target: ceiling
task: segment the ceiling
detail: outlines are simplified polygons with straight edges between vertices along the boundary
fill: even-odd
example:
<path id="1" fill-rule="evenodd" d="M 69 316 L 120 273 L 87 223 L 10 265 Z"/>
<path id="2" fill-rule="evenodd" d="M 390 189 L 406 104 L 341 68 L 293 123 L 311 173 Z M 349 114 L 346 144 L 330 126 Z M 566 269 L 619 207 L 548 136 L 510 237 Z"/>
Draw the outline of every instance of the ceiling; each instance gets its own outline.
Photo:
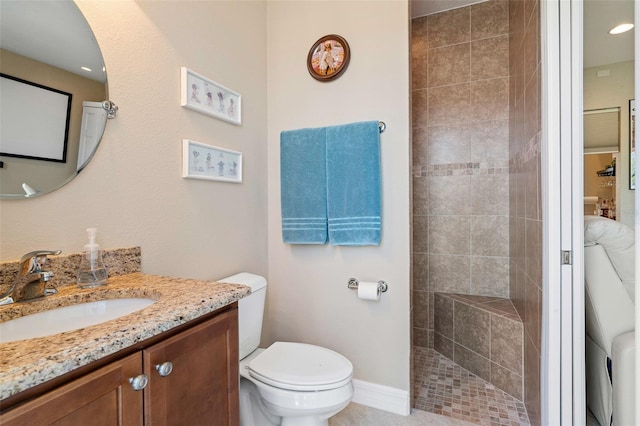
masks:
<path id="1" fill-rule="evenodd" d="M 101 53 L 91 30 L 85 19 L 73 1 L 66 0 L 60 1 L 55 0 L 45 1 L 0 0 L 0 47 L 10 51 L 103 83 L 106 79 Z M 82 66 L 89 67 L 93 72 L 81 71 Z"/>
<path id="2" fill-rule="evenodd" d="M 634 0 L 584 0 L 584 37 L 583 41 L 584 53 L 584 67 L 587 68 L 621 62 L 634 60 L 634 50 L 633 31 L 614 36 L 607 33 L 609 29 L 622 22 L 633 22 L 634 8 Z M 411 0 L 411 10 L 412 18 L 423 16 L 480 2 L 485 0 Z"/>

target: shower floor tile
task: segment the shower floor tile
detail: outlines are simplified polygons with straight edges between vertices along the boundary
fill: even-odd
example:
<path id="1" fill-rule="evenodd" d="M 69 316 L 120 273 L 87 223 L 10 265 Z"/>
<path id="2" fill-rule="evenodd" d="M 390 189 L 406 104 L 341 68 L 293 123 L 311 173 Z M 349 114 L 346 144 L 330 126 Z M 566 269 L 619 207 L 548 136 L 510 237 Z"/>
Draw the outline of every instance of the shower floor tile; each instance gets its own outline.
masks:
<path id="1" fill-rule="evenodd" d="M 458 365 L 434 350 L 420 347 L 414 347 L 414 408 L 436 414 L 443 415 L 481 425 L 498 425 L 529 426 L 528 414 L 523 403 Z"/>

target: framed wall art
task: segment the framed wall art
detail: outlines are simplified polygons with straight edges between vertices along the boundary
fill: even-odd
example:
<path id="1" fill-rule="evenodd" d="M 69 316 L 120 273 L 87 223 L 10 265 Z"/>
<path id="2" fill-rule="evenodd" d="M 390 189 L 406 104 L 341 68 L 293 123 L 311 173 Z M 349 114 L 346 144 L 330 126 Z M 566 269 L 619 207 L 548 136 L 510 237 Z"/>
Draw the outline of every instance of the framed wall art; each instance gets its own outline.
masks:
<path id="1" fill-rule="evenodd" d="M 184 67 L 181 67 L 181 106 L 237 125 L 241 125 L 241 118 L 242 98 L 240 94 L 195 72 Z"/>
<path id="2" fill-rule="evenodd" d="M 314 43 L 309 52 L 307 58 L 307 68 L 311 76 L 317 80 L 322 81 L 328 81 L 336 78 L 343 74 L 347 68 L 350 60 L 350 49 L 346 40 L 342 37 L 332 33 L 321 38 Z"/>
<path id="3" fill-rule="evenodd" d="M 213 146 L 185 139 L 183 141 L 183 178 L 188 178 L 230 182 L 237 183 L 242 183 L 242 153 L 240 152 Z"/>
<path id="4" fill-rule="evenodd" d="M 636 119 L 635 106 L 635 100 L 629 100 L 629 167 L 629 190 L 636 190 L 636 136 L 635 132 L 636 128 L 635 117 Z"/>

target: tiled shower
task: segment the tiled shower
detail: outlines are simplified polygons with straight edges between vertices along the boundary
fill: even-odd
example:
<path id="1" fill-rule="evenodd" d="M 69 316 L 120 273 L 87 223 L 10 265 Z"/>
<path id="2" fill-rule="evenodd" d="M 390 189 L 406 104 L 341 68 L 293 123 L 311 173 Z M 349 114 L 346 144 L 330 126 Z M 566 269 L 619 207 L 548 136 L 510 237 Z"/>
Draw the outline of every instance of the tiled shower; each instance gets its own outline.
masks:
<path id="1" fill-rule="evenodd" d="M 469 349 L 433 330 L 442 319 L 434 302 L 450 295 L 488 296 L 480 301 L 498 300 L 515 314 L 506 317 L 520 332 L 520 364 L 510 363 L 507 372 L 515 395 L 526 404 L 532 424 L 539 424 L 539 390 L 541 267 L 540 167 L 539 140 L 540 133 L 539 0 L 492 0 L 482 3 L 414 19 L 412 25 L 413 228 L 413 345 L 417 348 L 434 348 L 442 353 L 455 346 L 460 354 Z M 489 352 L 475 354 L 478 360 L 493 365 Z M 447 357 L 457 360 L 452 349 Z M 469 325 L 476 333 L 482 328 Z M 491 381 L 491 369 L 486 379 Z"/>

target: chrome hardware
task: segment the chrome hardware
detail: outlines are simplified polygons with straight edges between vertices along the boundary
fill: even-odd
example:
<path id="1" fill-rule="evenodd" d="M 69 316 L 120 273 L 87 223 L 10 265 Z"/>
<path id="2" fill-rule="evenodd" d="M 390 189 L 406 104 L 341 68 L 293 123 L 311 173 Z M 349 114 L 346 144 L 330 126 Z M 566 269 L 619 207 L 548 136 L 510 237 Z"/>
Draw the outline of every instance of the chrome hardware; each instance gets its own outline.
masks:
<path id="1" fill-rule="evenodd" d="M 359 281 L 355 278 L 350 278 L 348 282 L 348 288 L 357 290 L 359 285 Z M 384 281 L 379 279 L 378 284 L 378 291 L 383 293 L 387 291 L 388 289 L 388 284 Z"/>
<path id="2" fill-rule="evenodd" d="M 382 121 L 379 121 L 378 124 L 379 129 L 379 133 L 383 133 L 386 129 L 386 123 Z"/>
<path id="3" fill-rule="evenodd" d="M 55 287 L 49 286 L 48 283 L 54 275 L 53 271 L 43 269 L 47 266 L 48 260 L 47 255 L 57 255 L 62 252 L 59 250 L 38 250 L 25 254 L 20 261 L 20 266 L 17 277 L 9 290 L 4 294 L 0 296 L 0 305 L 10 304 L 17 302 L 39 298 L 57 293 Z"/>
<path id="4" fill-rule="evenodd" d="M 148 377 L 144 374 L 137 375 L 139 376 L 129 378 L 129 383 L 130 383 L 133 390 L 138 391 L 142 390 L 147 386 L 148 382 Z"/>
<path id="5" fill-rule="evenodd" d="M 164 362 L 165 363 L 155 365 L 155 367 L 158 372 L 160 376 L 165 377 L 171 374 L 172 370 L 173 370 L 173 366 L 172 362 L 168 361 Z"/>
<path id="6" fill-rule="evenodd" d="M 106 100 L 102 102 L 102 108 L 107 111 L 107 117 L 108 119 L 112 119 L 116 117 L 118 109 L 117 105 L 111 101 L 107 100 Z"/>

